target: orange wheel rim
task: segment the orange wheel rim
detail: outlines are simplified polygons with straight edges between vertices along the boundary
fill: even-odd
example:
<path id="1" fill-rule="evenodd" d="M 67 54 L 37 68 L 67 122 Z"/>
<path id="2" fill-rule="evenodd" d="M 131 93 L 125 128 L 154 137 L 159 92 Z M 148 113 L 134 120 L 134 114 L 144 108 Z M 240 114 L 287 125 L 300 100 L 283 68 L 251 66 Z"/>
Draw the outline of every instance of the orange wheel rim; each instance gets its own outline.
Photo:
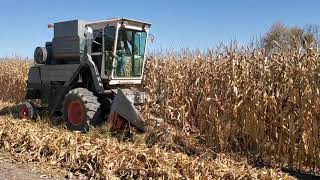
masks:
<path id="1" fill-rule="evenodd" d="M 22 119 L 30 117 L 29 116 L 29 109 L 26 104 L 22 104 L 19 109 L 19 118 Z"/>
<path id="2" fill-rule="evenodd" d="M 77 101 L 73 101 L 69 103 L 68 108 L 68 118 L 71 124 L 77 126 L 82 124 L 84 120 L 84 109 L 81 102 L 78 99 Z"/>

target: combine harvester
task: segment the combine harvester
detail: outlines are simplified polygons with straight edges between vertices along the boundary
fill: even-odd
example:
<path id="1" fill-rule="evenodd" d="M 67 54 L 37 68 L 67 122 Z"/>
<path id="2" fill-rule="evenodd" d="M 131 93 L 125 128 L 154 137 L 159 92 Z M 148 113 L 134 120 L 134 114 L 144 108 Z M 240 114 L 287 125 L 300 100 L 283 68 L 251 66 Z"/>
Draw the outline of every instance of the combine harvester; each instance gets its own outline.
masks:
<path id="1" fill-rule="evenodd" d="M 68 129 L 85 132 L 89 130 L 89 124 L 98 124 L 106 120 L 110 121 L 114 130 L 123 130 L 128 123 L 134 126 L 138 129 L 144 132 L 147 128 L 143 118 L 135 107 L 135 105 L 142 104 L 146 99 L 146 94 L 137 89 L 142 83 L 144 70 L 146 62 L 145 53 L 147 45 L 148 33 L 151 24 L 139 21 L 121 18 L 92 22 L 87 22 L 78 20 L 55 23 L 54 25 L 48 25 L 49 28 L 54 28 L 54 37 L 52 42 L 47 42 L 44 47 L 36 47 L 34 54 L 34 59 L 35 63 L 30 69 L 28 74 L 27 87 L 25 101 L 19 104 L 19 117 L 32 119 L 36 117 L 38 111 L 43 110 L 49 111 L 51 116 L 62 116 Z M 41 105 L 37 106 L 31 102 L 36 99 L 41 99 Z"/>

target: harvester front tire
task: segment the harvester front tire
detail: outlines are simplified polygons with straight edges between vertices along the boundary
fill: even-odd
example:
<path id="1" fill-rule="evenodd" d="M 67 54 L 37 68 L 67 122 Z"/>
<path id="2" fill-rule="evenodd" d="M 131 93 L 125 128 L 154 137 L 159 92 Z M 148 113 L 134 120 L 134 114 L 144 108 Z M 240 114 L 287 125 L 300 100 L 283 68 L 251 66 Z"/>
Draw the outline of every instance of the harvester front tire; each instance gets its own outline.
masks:
<path id="1" fill-rule="evenodd" d="M 63 105 L 63 117 L 66 124 L 66 127 L 70 130 L 76 131 L 87 132 L 89 129 L 89 124 L 96 118 L 98 110 L 100 106 L 100 104 L 98 101 L 96 96 L 94 96 L 92 92 L 87 89 L 83 88 L 77 88 L 70 91 L 69 92 L 65 97 Z"/>

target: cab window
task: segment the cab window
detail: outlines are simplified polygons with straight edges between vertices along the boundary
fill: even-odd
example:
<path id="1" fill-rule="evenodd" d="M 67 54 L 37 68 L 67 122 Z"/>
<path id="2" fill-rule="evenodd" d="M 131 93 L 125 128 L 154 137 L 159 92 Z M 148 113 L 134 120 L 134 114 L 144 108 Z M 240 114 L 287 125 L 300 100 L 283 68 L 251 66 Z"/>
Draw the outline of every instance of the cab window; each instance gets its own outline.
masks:
<path id="1" fill-rule="evenodd" d="M 104 37 L 105 51 L 107 51 L 112 52 L 113 50 L 114 43 L 115 37 L 116 28 L 113 26 L 109 26 L 111 27 L 106 27 L 104 30 Z"/>
<path id="2" fill-rule="evenodd" d="M 98 52 L 102 52 L 102 29 L 97 29 L 99 30 L 94 30 L 93 33 L 92 51 L 93 53 Z"/>

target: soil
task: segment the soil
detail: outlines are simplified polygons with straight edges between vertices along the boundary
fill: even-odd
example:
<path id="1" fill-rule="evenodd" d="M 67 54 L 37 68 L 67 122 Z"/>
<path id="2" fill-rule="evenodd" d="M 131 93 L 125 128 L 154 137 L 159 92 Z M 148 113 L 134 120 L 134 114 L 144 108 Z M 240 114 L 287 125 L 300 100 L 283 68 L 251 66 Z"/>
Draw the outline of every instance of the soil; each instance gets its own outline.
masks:
<path id="1" fill-rule="evenodd" d="M 36 165 L 31 163 L 22 164 L 15 161 L 11 159 L 9 154 L 3 151 L 0 151 L 0 179 L 5 180 L 17 180 L 21 179 L 26 180 L 33 180 L 54 179 L 67 179 L 65 178 L 69 176 L 62 175 L 65 173 L 59 172 L 58 171 L 58 170 L 53 169 L 49 169 L 47 168 L 46 170 L 42 169 Z"/>

